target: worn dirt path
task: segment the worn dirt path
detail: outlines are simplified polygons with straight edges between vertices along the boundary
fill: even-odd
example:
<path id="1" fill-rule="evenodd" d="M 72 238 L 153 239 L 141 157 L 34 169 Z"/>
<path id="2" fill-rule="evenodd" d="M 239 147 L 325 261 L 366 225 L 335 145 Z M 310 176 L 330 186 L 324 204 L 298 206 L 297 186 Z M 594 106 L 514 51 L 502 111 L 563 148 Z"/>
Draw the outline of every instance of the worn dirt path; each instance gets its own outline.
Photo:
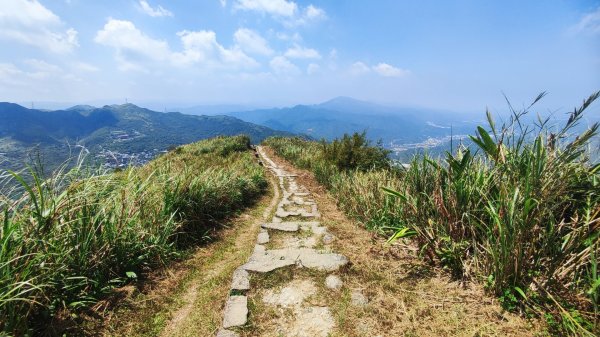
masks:
<path id="1" fill-rule="evenodd" d="M 176 337 L 199 336 L 241 337 L 344 336 L 354 337 L 439 336 L 545 336 L 543 324 L 534 320 L 530 321 L 503 311 L 495 298 L 488 296 L 479 284 L 452 280 L 446 271 L 426 265 L 418 256 L 418 247 L 411 246 L 410 242 L 389 244 L 380 236 L 368 231 L 359 223 L 349 218 L 338 209 L 336 202 L 345 197 L 332 195 L 321 186 L 310 172 L 298 169 L 274 155 L 270 149 L 259 147 L 260 157 L 270 174 L 273 190 L 229 224 L 211 244 L 200 248 L 188 259 L 169 267 L 158 275 L 160 280 L 152 283 L 152 289 L 127 299 L 127 307 L 104 320 L 107 326 L 99 336 L 172 336 Z"/>
<path id="2" fill-rule="evenodd" d="M 240 266 L 233 274 L 231 291 L 224 309 L 223 329 L 218 332 L 217 337 L 227 337 L 240 336 L 240 332 L 247 333 L 249 308 L 248 299 L 251 288 L 254 302 L 262 301 L 263 308 L 253 305 L 256 312 L 253 316 L 258 316 L 258 312 L 267 310 L 274 312 L 272 319 L 277 322 L 273 329 L 261 332 L 261 335 L 311 337 L 326 337 L 330 335 L 335 325 L 335 320 L 327 303 L 316 305 L 310 303 L 309 298 L 316 296 L 323 284 L 330 289 L 341 289 L 342 281 L 335 273 L 350 262 L 345 256 L 333 252 L 330 245 L 333 238 L 319 220 L 321 216 L 317 204 L 307 189 L 296 182 L 296 175 L 290 173 L 270 159 L 262 147 L 256 147 L 265 166 L 277 177 L 282 194 L 276 211 L 270 222 L 263 224 L 257 239 L 253 254 L 246 263 Z M 260 281 L 270 277 L 279 278 L 276 273 L 280 268 L 292 267 L 309 270 L 314 273 L 297 273 L 284 280 L 274 280 L 282 282 L 279 287 L 268 287 L 268 282 Z M 357 301 L 367 301 L 362 294 L 356 293 Z M 326 274 L 324 283 L 320 276 Z"/>
<path id="3" fill-rule="evenodd" d="M 254 336 L 294 337 L 309 336 L 544 336 L 542 324 L 503 311 L 495 299 L 486 295 L 478 284 L 454 281 L 443 271 L 424 264 L 417 256 L 417 247 L 399 243 L 391 245 L 345 216 L 337 209 L 336 198 L 344 196 L 332 196 L 319 185 L 310 173 L 295 168 L 274 155 L 268 148 L 257 147 L 265 165 L 279 181 L 282 196 L 270 222 L 265 223 L 257 236 L 254 251 L 248 261 L 241 261 L 233 276 L 230 293 L 224 306 L 222 328 L 217 332 L 217 337 Z"/>

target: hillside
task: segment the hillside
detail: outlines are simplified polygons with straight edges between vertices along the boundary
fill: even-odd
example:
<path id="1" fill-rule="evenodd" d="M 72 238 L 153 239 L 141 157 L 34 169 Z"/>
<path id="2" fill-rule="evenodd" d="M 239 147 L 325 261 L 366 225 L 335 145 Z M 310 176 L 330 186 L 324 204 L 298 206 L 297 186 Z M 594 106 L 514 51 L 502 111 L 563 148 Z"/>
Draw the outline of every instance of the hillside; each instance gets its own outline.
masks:
<path id="1" fill-rule="evenodd" d="M 79 153 L 78 147 L 84 147 L 101 161 L 107 161 L 113 165 L 126 165 L 135 157 L 139 164 L 145 162 L 168 148 L 220 135 L 231 135 L 244 134 L 249 136 L 252 142 L 258 142 L 270 136 L 288 134 L 228 116 L 191 116 L 175 112 L 163 113 L 141 108 L 132 104 L 113 105 L 96 108 L 89 106 L 76 106 L 66 110 L 46 111 L 25 108 L 19 105 L 10 103 L 0 103 L 0 163 L 3 156 L 10 161 L 11 168 L 21 166 L 33 149 L 39 149 L 46 163 L 55 166 L 74 153 Z"/>
<path id="2" fill-rule="evenodd" d="M 462 147 L 444 157 L 416 156 L 408 166 L 397 167 L 388 157 L 389 150 L 371 144 L 363 134 L 353 134 L 325 143 L 294 137 L 269 137 L 251 153 L 249 137 L 220 137 L 176 148 L 144 166 L 95 176 L 77 168 L 44 181 L 33 178 L 21 198 L 0 194 L 1 247 L 0 262 L 0 330 L 14 334 L 52 335 L 203 336 L 372 336 L 391 334 L 471 336 L 596 335 L 600 291 L 598 270 L 600 202 L 598 191 L 600 165 L 589 162 L 589 144 L 600 128 L 598 122 L 582 133 L 572 133 L 586 110 L 600 95 L 599 91 L 574 110 L 561 130 L 542 129 L 527 135 L 516 131 L 528 109 L 518 112 L 506 127 L 498 130 L 492 115 L 486 128 L 480 126 L 470 138 L 477 150 Z M 4 174 L 23 184 L 25 177 Z"/>
<path id="3" fill-rule="evenodd" d="M 60 336 L 68 332 L 69 326 L 82 322 L 79 314 L 93 311 L 92 306 L 114 293 L 116 288 L 145 278 L 150 272 L 184 256 L 187 249 L 205 244 L 217 236 L 234 214 L 255 202 L 266 192 L 267 179 L 255 156 L 250 151 L 249 137 L 239 136 L 215 138 L 179 147 L 142 167 L 126 169 L 120 172 L 90 176 L 86 170 L 75 168 L 44 181 L 40 176 L 34 177 L 21 196 L 14 199 L 0 192 L 0 221 L 3 225 L 0 236 L 0 335 L 22 336 L 27 335 Z M 25 177 L 16 175 L 12 179 L 25 185 Z M 4 177 L 6 172 L 0 171 L 0 177 Z"/>
<path id="4" fill-rule="evenodd" d="M 300 134 L 306 134 L 318 139 L 323 138 L 330 140 L 348 133 L 367 131 L 368 136 L 372 141 L 382 140 L 385 147 L 392 149 L 399 145 L 423 142 L 430 138 L 443 138 L 452 134 L 457 135 L 472 130 L 474 123 L 466 121 L 463 113 L 460 118 L 451 112 L 419 108 L 406 108 L 390 107 L 345 97 L 338 97 L 323 103 L 314 105 L 298 105 L 293 107 L 232 112 L 226 114 L 246 121 L 266 126 L 275 129 Z"/>
<path id="5" fill-rule="evenodd" d="M 328 189 L 342 211 L 369 229 L 388 238 L 388 244 L 398 243 L 411 245 L 428 264 L 443 267 L 455 280 L 479 282 L 491 296 L 495 296 L 505 310 L 543 319 L 550 335 L 597 336 L 600 331 L 600 274 L 597 269 L 600 252 L 600 165 L 590 160 L 600 123 L 596 122 L 583 130 L 579 124 L 584 118 L 584 113 L 600 95 L 597 91 L 570 113 L 566 122 L 560 128 L 533 128 L 524 116 L 531 114 L 531 107 L 519 110 L 500 128 L 490 114 L 488 125 L 479 127 L 471 137 L 472 148 L 461 147 L 438 158 L 427 155 L 415 156 L 407 166 L 398 167 L 386 159 L 386 149 L 371 146 L 363 136 L 356 134 L 324 144 L 293 138 L 270 138 L 265 143 L 277 154 L 298 167 L 311 171 L 317 181 Z M 437 335 L 457 335 L 453 332 Z M 531 332 L 523 335 L 538 335 Z"/>

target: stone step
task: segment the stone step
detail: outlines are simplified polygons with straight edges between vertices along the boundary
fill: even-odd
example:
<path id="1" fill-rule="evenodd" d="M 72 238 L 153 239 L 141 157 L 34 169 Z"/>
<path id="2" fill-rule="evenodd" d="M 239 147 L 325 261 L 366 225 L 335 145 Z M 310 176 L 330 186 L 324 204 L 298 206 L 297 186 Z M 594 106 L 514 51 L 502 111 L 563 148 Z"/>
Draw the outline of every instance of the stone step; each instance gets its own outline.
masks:
<path id="1" fill-rule="evenodd" d="M 266 273 L 280 268 L 292 265 L 314 269 L 328 271 L 334 271 L 345 265 L 349 262 L 347 258 L 341 254 L 331 253 L 323 253 L 311 248 L 286 248 L 282 249 L 267 250 L 263 253 L 253 254 L 249 262 L 242 266 L 245 270 L 256 272 Z"/>
<path id="2" fill-rule="evenodd" d="M 234 295 L 230 296 L 226 304 L 224 315 L 223 326 L 226 329 L 231 327 L 244 326 L 247 322 L 248 309 L 247 306 L 247 296 Z"/>

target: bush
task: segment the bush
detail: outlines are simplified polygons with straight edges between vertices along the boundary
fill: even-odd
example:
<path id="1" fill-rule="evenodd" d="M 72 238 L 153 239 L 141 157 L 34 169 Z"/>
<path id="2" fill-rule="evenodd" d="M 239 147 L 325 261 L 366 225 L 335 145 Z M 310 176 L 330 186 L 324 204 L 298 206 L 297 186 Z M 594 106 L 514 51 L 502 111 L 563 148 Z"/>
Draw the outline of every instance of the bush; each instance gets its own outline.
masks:
<path id="1" fill-rule="evenodd" d="M 361 133 L 355 133 L 351 136 L 345 133 L 341 139 L 335 139 L 332 143 L 327 143 L 324 139 L 321 143 L 323 159 L 328 162 L 336 166 L 340 170 L 344 171 L 351 170 L 367 171 L 373 169 L 377 170 L 389 168 L 389 161 L 388 156 L 390 152 L 382 147 L 380 143 L 375 146 L 371 146 L 366 136 L 365 132 Z"/>

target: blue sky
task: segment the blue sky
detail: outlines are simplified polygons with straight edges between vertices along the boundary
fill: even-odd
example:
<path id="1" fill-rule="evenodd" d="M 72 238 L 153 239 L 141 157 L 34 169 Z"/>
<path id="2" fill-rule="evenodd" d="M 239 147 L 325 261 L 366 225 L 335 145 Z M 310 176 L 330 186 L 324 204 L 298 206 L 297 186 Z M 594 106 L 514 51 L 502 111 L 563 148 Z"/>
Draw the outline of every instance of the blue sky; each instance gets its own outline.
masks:
<path id="1" fill-rule="evenodd" d="M 600 87 L 600 1 L 569 0 L 521 1 L 435 1 L 383 0 L 379 1 L 219 0 L 186 1 L 172 0 L 0 0 L 0 101 L 30 102 L 119 103 L 126 99 L 152 106 L 187 106 L 197 104 L 240 104 L 277 106 L 320 102 L 336 96 L 348 96 L 387 104 L 428 107 L 459 111 L 480 111 L 487 107 L 504 108 L 502 91 L 518 105 L 527 101 L 544 89 L 550 92 L 544 104 L 555 109 L 571 108 Z"/>

